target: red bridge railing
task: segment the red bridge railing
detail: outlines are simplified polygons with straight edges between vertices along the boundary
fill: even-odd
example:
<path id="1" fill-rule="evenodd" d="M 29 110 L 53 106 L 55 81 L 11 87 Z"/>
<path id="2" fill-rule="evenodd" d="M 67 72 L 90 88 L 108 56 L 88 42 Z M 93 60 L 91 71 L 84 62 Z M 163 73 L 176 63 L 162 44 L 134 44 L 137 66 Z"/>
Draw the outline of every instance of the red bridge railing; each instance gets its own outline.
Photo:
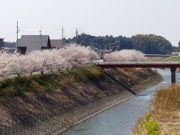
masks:
<path id="1" fill-rule="evenodd" d="M 103 68 L 170 68 L 171 72 L 171 83 L 175 83 L 176 81 L 176 69 L 179 68 L 180 68 L 180 62 L 95 62 L 95 65 L 100 67 Z"/>

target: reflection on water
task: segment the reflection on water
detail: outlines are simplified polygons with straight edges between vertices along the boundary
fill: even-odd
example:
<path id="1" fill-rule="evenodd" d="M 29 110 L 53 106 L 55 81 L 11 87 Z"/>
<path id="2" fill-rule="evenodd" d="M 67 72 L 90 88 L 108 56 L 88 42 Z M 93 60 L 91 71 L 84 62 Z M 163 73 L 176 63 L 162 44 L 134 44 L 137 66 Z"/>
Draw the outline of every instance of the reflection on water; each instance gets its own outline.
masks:
<path id="1" fill-rule="evenodd" d="M 164 80 L 163 82 L 147 90 L 128 100 L 116 106 L 97 115 L 83 122 L 64 133 L 63 135 L 130 135 L 132 134 L 132 130 L 137 120 L 141 117 L 148 111 L 149 107 L 149 102 L 153 96 L 156 90 L 164 86 L 168 86 L 170 81 L 171 81 L 171 72 L 168 70 L 158 70 L 161 75 L 163 76 Z M 180 81 L 180 75 L 178 72 L 176 76 L 179 83 Z"/>
<path id="2" fill-rule="evenodd" d="M 168 82 L 163 81 L 162 83 L 168 84 Z"/>
<path id="3" fill-rule="evenodd" d="M 150 100 L 152 98 L 153 94 L 148 94 L 150 95 L 138 95 L 140 99 L 141 98 L 146 99 L 146 100 Z"/>

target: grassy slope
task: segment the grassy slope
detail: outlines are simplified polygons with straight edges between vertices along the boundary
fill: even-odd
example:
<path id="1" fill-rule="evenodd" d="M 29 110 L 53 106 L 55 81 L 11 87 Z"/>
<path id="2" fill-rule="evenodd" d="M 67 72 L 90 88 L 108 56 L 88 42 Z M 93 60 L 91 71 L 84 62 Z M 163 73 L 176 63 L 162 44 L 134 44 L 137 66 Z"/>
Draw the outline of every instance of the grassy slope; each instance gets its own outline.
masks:
<path id="1" fill-rule="evenodd" d="M 134 130 L 134 134 L 137 135 L 161 135 L 159 134 L 168 135 L 179 135 L 180 133 L 180 84 L 175 84 L 177 85 L 173 85 L 167 88 L 163 88 L 157 91 L 157 94 L 156 94 L 154 99 L 153 99 L 151 107 L 152 107 L 150 114 L 149 114 L 143 118 L 140 119 Z M 149 119 L 146 118 L 149 117 Z"/>
<path id="2" fill-rule="evenodd" d="M 166 58 L 162 57 L 154 58 L 149 58 L 150 61 L 180 61 L 180 56 L 171 56 Z"/>
<path id="3" fill-rule="evenodd" d="M 60 116 L 78 107 L 82 107 L 95 102 L 117 94 L 126 93 L 130 96 L 133 94 L 129 92 L 110 78 L 103 72 L 105 72 L 115 78 L 122 83 L 127 86 L 138 92 L 138 90 L 142 89 L 149 84 L 154 85 L 152 84 L 158 83 L 161 79 L 158 74 L 149 69 L 127 69 L 107 70 L 103 71 L 103 70 L 97 67 L 80 67 L 70 70 L 66 70 L 56 74 L 49 74 L 20 77 L 8 79 L 0 82 L 0 134 L 1 130 L 5 131 L 12 127 L 15 127 L 18 123 L 26 127 L 35 126 L 37 121 L 45 121 L 55 116 Z"/>
<path id="4" fill-rule="evenodd" d="M 65 70 L 59 73 L 55 74 L 47 74 L 41 75 L 25 76 L 12 78 L 4 80 L 0 82 L 0 99 L 11 98 L 17 96 L 27 96 L 25 95 L 36 93 L 36 94 L 44 92 L 52 91 L 56 89 L 60 88 L 71 83 L 77 82 L 80 81 L 100 81 L 104 79 L 104 76 L 101 69 L 96 67 L 81 68 L 79 67 L 80 68 L 75 68 L 69 71 L 67 70 Z"/>
<path id="5" fill-rule="evenodd" d="M 85 68 L 81 67 L 77 67 L 70 70 L 66 70 L 59 72 L 55 74 L 49 74 L 28 76 L 24 76 L 12 78 L 0 81 L 0 98 L 1 100 L 14 97 L 21 96 L 26 96 L 30 94 L 36 94 L 40 93 L 49 92 L 57 89 L 62 88 L 71 84 L 81 82 L 100 82 L 105 80 L 105 75 L 102 69 L 101 69 L 97 67 L 87 67 Z M 118 80 L 119 80 L 127 86 L 131 87 L 134 91 L 138 85 L 142 84 L 142 88 L 141 89 L 143 89 L 143 83 L 147 83 L 151 79 L 155 79 L 158 74 L 157 72 L 153 72 L 152 70 L 148 69 L 119 69 L 115 70 L 106 70 L 107 73 L 110 74 Z M 137 88 L 140 89 L 139 87 Z"/>

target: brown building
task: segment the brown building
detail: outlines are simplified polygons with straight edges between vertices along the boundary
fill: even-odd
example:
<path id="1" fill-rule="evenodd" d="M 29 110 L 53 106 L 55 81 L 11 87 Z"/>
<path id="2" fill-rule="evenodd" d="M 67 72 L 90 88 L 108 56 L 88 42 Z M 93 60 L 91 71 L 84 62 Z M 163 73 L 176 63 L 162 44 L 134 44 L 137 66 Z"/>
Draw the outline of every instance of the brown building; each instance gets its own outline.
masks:
<path id="1" fill-rule="evenodd" d="M 52 39 L 51 42 L 51 48 L 61 48 L 65 46 L 63 45 L 65 45 L 63 41 L 58 39 Z"/>

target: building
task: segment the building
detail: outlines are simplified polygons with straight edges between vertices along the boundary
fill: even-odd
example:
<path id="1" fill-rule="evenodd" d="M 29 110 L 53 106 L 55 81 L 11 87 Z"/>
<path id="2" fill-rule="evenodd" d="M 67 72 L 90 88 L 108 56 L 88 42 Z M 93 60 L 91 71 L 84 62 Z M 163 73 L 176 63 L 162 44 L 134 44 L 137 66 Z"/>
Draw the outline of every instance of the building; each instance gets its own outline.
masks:
<path id="1" fill-rule="evenodd" d="M 3 47 L 0 49 L 4 52 L 10 53 L 14 53 L 16 50 L 16 48 Z"/>
<path id="2" fill-rule="evenodd" d="M 4 47 L 4 39 L 2 38 L 0 38 L 0 48 Z"/>
<path id="3" fill-rule="evenodd" d="M 180 52 L 172 52 L 171 55 L 174 56 L 180 56 Z"/>
<path id="4" fill-rule="evenodd" d="M 63 40 L 56 39 L 52 39 L 51 42 L 51 48 L 61 48 L 65 46 L 65 42 L 64 44 Z"/>
<path id="5" fill-rule="evenodd" d="M 22 34 L 21 39 L 19 39 L 16 45 L 17 45 L 18 50 L 21 54 L 25 54 L 30 52 L 34 50 L 48 49 L 51 48 L 51 44 L 50 39 L 48 35 L 23 35 Z"/>

